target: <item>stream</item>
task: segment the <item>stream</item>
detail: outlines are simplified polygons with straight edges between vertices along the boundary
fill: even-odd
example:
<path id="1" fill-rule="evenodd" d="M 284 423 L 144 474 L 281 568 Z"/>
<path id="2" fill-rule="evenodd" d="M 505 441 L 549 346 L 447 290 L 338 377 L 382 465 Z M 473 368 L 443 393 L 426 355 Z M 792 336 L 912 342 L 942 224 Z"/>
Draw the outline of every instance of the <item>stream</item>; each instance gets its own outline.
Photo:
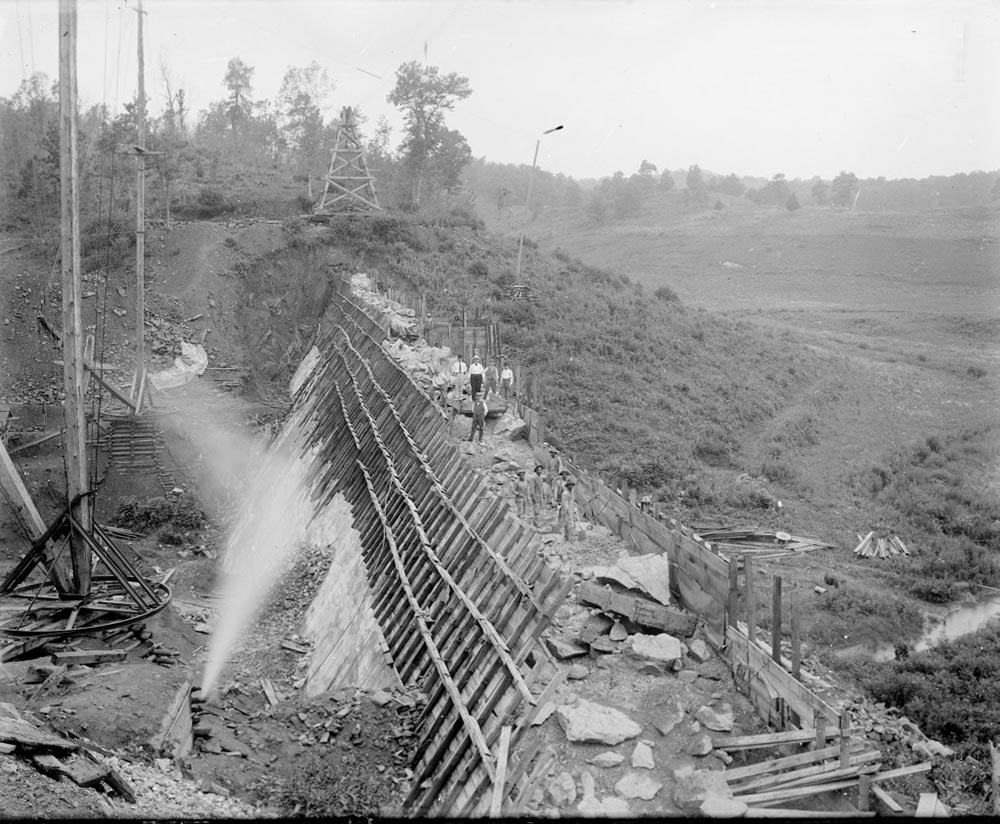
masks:
<path id="1" fill-rule="evenodd" d="M 979 629 L 992 619 L 1000 614 L 1000 593 L 995 593 L 972 604 L 954 607 L 943 618 L 939 613 L 929 612 L 925 613 L 926 629 L 918 641 L 910 646 L 911 653 L 924 651 L 945 640 L 953 640 Z M 895 658 L 894 644 L 883 644 L 874 651 L 874 659 L 878 661 L 889 661 Z"/>

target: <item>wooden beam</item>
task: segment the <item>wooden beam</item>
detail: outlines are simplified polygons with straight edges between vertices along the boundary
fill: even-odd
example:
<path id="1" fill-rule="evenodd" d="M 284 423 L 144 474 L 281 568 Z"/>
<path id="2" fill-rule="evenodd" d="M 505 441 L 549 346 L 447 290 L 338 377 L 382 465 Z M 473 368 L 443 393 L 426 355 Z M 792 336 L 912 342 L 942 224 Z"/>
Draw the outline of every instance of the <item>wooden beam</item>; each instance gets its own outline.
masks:
<path id="1" fill-rule="evenodd" d="M 790 767 L 812 763 L 829 759 L 839 758 L 840 748 L 839 744 L 821 749 L 783 757 L 759 763 L 726 770 L 722 775 L 729 784 L 748 777 L 765 773 L 774 772 Z M 859 743 L 852 748 L 859 751 L 863 746 Z"/>
<path id="2" fill-rule="evenodd" d="M 743 554 L 743 564 L 745 583 L 747 622 L 747 635 L 752 645 L 756 643 L 757 634 L 756 619 L 756 604 L 754 582 L 753 560 L 751 555 Z"/>
<path id="3" fill-rule="evenodd" d="M 791 674 L 797 680 L 801 680 L 801 644 L 800 619 L 798 589 L 794 587 L 790 592 L 789 596 L 790 600 L 790 610 L 792 658 Z"/>
<path id="4" fill-rule="evenodd" d="M 772 658 L 776 663 L 781 664 L 781 649 L 780 645 L 781 639 L 782 607 L 782 580 L 781 576 L 774 576 L 772 587 L 772 625 L 771 629 L 772 637 Z"/>
<path id="5" fill-rule="evenodd" d="M 489 813 L 489 818 L 499 818 L 501 814 L 502 804 L 505 795 L 504 788 L 506 778 L 508 757 L 512 728 L 506 725 L 502 728 L 498 746 L 496 775 L 494 780 L 493 789 Z"/>
<path id="6" fill-rule="evenodd" d="M 841 818 L 876 817 L 874 812 L 863 812 L 855 810 L 839 810 L 835 811 L 823 810 L 809 810 L 793 808 L 759 808 L 749 807 L 745 813 L 743 818 L 753 818 L 757 819 L 764 818 L 787 819 L 806 818 L 826 819 Z"/>

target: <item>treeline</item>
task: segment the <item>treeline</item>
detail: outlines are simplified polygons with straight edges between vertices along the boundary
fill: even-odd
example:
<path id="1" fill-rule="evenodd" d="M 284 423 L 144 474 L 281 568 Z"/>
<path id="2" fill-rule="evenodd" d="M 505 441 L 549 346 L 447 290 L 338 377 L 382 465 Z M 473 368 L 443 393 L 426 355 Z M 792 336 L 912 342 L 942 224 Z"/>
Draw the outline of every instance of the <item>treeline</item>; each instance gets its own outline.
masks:
<path id="1" fill-rule="evenodd" d="M 807 204 L 816 207 L 908 210 L 926 208 L 983 206 L 1000 200 L 1000 172 L 976 172 L 916 179 L 859 178 L 852 172 L 842 171 L 829 182 L 818 176 L 809 180 L 795 179 L 789 180 L 780 172 L 768 180 L 741 177 L 734 173 L 723 175 L 707 174 L 696 164 L 683 171 L 660 170 L 647 160 L 643 160 L 638 170 L 627 178 L 621 170 L 602 180 L 587 195 L 585 207 L 587 216 L 596 223 L 626 219 L 640 215 L 648 205 L 668 198 L 696 208 L 724 209 L 732 198 L 744 198 L 754 204 L 784 208 L 792 212 Z"/>
<path id="2" fill-rule="evenodd" d="M 158 80 L 166 102 L 162 112 L 146 112 L 147 214 L 151 217 L 207 218 L 227 214 L 293 214 L 308 211 L 320 194 L 340 120 L 327 114 L 335 101 L 336 84 L 329 72 L 317 63 L 287 69 L 275 99 L 259 98 L 254 89 L 254 68 L 237 56 L 229 60 L 224 77 L 226 95 L 195 115 L 166 67 Z M 383 117 L 373 124 L 355 108 L 355 117 L 384 205 L 412 210 L 454 198 L 461 186 L 461 174 L 472 158 L 465 137 L 445 125 L 445 114 L 471 93 L 468 78 L 410 61 L 397 69 L 396 84 L 387 99 L 403 112 L 405 127 L 401 142 L 393 147 L 391 130 Z M 58 214 L 59 165 L 58 84 L 40 72 L 22 82 L 15 95 L 0 99 L 0 219 L 6 227 L 45 226 Z M 115 116 L 103 105 L 94 105 L 79 113 L 81 209 L 86 221 L 99 216 L 125 219 L 134 209 L 135 171 L 132 148 L 138 144 L 138 103 L 133 99 Z"/>

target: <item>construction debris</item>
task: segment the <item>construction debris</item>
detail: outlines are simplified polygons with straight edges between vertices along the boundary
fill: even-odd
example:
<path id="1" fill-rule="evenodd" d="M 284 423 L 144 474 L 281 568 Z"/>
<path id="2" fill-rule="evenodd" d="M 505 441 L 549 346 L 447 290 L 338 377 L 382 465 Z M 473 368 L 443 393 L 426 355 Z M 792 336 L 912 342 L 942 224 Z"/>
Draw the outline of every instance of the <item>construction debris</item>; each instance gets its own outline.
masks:
<path id="1" fill-rule="evenodd" d="M 731 555 L 754 553 L 758 558 L 774 557 L 823 549 L 831 549 L 832 545 L 815 538 L 792 535 L 786 532 L 751 528 L 694 527 L 697 536 L 710 543 L 713 550 L 724 555 Z"/>
<path id="2" fill-rule="evenodd" d="M 591 583 L 583 583 L 578 597 L 581 603 L 590 604 L 622 616 L 642 627 L 657 629 L 684 637 L 692 636 L 697 626 L 698 617 L 653 602 L 642 597 L 615 592 L 609 587 L 604 587 Z"/>
<path id="3" fill-rule="evenodd" d="M 875 537 L 874 531 L 870 531 L 867 535 L 857 535 L 859 542 L 852 552 L 860 557 L 869 557 L 886 558 L 898 555 L 910 555 L 910 551 L 897 535 L 886 537 Z"/>

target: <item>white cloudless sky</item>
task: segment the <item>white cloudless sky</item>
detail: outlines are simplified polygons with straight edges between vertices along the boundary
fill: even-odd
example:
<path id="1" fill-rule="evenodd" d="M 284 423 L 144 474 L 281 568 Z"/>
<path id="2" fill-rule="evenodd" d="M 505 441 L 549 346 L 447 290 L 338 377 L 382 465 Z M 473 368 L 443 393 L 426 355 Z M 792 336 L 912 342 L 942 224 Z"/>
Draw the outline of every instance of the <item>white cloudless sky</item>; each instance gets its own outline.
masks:
<path id="1" fill-rule="evenodd" d="M 371 130 L 380 114 L 388 116 L 400 138 L 401 117 L 386 101 L 400 63 L 421 60 L 468 77 L 474 93 L 448 116 L 448 124 L 466 136 L 474 155 L 491 161 L 530 164 L 538 135 L 557 124 L 565 130 L 542 138 L 539 166 L 579 178 L 635 172 L 643 158 L 669 170 L 698 165 L 714 172 L 746 175 L 831 178 L 844 169 L 865 177 L 901 178 L 1000 169 L 1000 0 L 497 0 L 145 0 L 146 85 L 152 115 L 163 110 L 162 64 L 196 113 L 225 95 L 223 80 L 229 58 L 237 56 L 254 68 L 253 87 L 257 98 L 274 98 L 287 68 L 319 61 L 337 82 L 328 115 L 349 104 L 361 108 Z M 79 0 L 78 60 L 81 103 L 121 108 L 136 93 L 136 0 Z M 58 3 L 54 0 L 0 0 L 0 96 L 9 96 L 35 70 L 56 79 L 58 68 Z"/>

